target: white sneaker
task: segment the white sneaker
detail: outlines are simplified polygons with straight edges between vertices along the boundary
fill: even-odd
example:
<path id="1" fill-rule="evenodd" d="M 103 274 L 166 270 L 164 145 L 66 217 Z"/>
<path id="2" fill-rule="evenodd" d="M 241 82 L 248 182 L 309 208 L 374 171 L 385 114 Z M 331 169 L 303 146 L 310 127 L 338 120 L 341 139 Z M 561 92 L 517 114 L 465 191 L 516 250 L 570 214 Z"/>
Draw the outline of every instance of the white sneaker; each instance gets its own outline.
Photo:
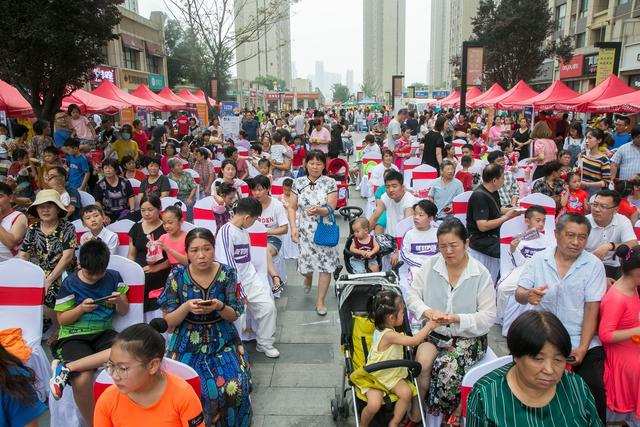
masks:
<path id="1" fill-rule="evenodd" d="M 358 185 L 356 185 L 355 188 L 356 191 L 359 191 L 360 190 L 360 186 Z"/>
<path id="2" fill-rule="evenodd" d="M 280 352 L 274 347 L 271 345 L 267 345 L 263 346 L 258 344 L 256 346 L 256 350 L 259 352 L 264 353 L 266 357 L 271 358 L 277 358 L 280 356 Z"/>

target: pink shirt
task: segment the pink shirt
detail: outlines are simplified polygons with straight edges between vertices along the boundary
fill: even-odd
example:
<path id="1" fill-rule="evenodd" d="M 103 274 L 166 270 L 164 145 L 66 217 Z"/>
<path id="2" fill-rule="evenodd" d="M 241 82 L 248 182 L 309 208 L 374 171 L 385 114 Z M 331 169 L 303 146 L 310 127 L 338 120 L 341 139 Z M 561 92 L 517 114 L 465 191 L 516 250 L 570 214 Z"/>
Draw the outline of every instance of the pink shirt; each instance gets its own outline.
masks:
<path id="1" fill-rule="evenodd" d="M 186 233 L 184 233 L 180 239 L 175 240 L 168 234 L 164 234 L 160 236 L 157 240 L 161 242 L 166 246 L 181 254 L 186 256 L 186 249 L 185 245 Z M 176 265 L 181 263 L 168 252 L 166 250 L 165 252 L 171 265 Z"/>
<path id="2" fill-rule="evenodd" d="M 80 139 L 92 139 L 93 137 L 91 132 L 89 128 L 91 126 L 88 119 L 81 115 L 78 119 L 72 119 L 71 121 L 73 129 L 76 131 L 76 137 Z"/>
<path id="3" fill-rule="evenodd" d="M 542 152 L 544 158 L 542 164 L 545 164 L 556 159 L 557 157 L 557 148 L 556 144 L 553 140 L 549 139 L 536 139 L 534 142 L 534 155 L 536 156 Z"/>
<path id="4" fill-rule="evenodd" d="M 330 133 L 327 129 L 323 127 L 319 132 L 314 128 L 311 133 L 310 138 L 312 139 L 317 138 L 323 141 L 331 141 L 331 137 Z M 311 142 L 311 149 L 316 149 L 328 154 L 328 143 L 321 144 Z"/>

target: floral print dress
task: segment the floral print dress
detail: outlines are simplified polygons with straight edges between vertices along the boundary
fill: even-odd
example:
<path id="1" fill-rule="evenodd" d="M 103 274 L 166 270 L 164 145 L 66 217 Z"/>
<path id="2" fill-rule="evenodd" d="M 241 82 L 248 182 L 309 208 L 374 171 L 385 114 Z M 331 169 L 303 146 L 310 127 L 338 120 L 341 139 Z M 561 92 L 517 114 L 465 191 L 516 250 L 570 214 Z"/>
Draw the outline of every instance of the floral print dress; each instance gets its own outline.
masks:
<path id="1" fill-rule="evenodd" d="M 206 315 L 196 315 L 189 313 L 185 319 L 174 331 L 169 342 L 166 357 L 185 363 L 195 369 L 201 379 L 201 399 L 205 417 L 205 426 L 227 427 L 225 426 L 246 427 L 251 424 L 252 412 L 249 396 L 251 389 L 251 377 L 248 358 L 235 326 L 221 318 L 216 311 Z M 237 295 L 237 275 L 234 268 L 221 264 L 217 274 L 208 289 L 201 287 L 189 274 L 188 267 L 180 266 L 173 269 L 158 302 L 166 313 L 173 312 L 185 302 L 192 299 L 218 299 L 234 310 L 239 317 L 245 308 Z"/>
<path id="2" fill-rule="evenodd" d="M 302 274 L 314 272 L 322 272 L 333 273 L 339 264 L 338 252 L 336 247 L 319 246 L 314 243 L 314 235 L 317 228 L 318 220 L 317 216 L 307 216 L 307 209 L 311 207 L 321 207 L 327 204 L 329 194 L 337 191 L 337 184 L 335 180 L 326 176 L 321 176 L 314 183 L 306 176 L 295 179 L 292 191 L 297 195 L 298 213 L 297 218 L 299 234 L 299 244 L 298 271 Z"/>
<path id="3" fill-rule="evenodd" d="M 40 221 L 30 225 L 27 231 L 20 250 L 28 253 L 32 262 L 42 268 L 46 277 L 53 271 L 62 257 L 64 249 L 77 249 L 77 240 L 75 229 L 71 223 L 65 220 L 59 220 L 58 225 L 54 231 L 47 235 L 42 231 Z M 46 290 L 44 304 L 48 307 L 53 309 L 58 291 L 62 282 L 62 275 Z M 65 271 L 69 274 L 75 271 L 77 263 L 75 255 L 66 267 Z"/>

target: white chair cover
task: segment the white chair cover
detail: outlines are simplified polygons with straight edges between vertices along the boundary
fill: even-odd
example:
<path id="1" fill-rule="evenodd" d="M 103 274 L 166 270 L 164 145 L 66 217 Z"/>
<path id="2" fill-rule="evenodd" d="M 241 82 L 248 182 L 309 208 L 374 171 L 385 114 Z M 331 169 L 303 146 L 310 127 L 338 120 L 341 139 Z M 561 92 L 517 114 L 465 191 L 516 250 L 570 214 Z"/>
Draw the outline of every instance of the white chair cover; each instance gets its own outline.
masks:
<path id="1" fill-rule="evenodd" d="M 130 238 L 128 234 L 131 228 L 135 223 L 130 220 L 126 219 L 118 221 L 107 226 L 107 228 L 118 235 L 119 245 L 116 254 L 127 258 L 129 245 Z"/>
<path id="2" fill-rule="evenodd" d="M 215 236 L 217 232 L 217 227 L 212 207 L 214 203 L 214 200 L 212 196 L 208 196 L 199 200 L 195 202 L 193 210 L 193 215 L 194 219 L 193 222 L 196 227 L 203 227 L 209 229 L 213 234 Z"/>
<path id="3" fill-rule="evenodd" d="M 78 191 L 80 195 L 81 200 L 80 200 L 82 207 L 83 207 L 96 204 L 95 203 L 95 199 L 90 193 L 83 191 Z"/>

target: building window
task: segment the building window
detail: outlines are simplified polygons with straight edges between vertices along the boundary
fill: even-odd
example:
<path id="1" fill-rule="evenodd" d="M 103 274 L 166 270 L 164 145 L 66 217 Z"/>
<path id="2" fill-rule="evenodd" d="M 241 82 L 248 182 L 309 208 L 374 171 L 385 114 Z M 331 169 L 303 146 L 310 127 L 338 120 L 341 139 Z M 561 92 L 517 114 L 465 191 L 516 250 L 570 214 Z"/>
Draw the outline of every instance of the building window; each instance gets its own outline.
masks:
<path id="1" fill-rule="evenodd" d="M 133 69 L 138 69 L 138 52 L 135 50 L 128 48 L 124 47 L 126 48 L 123 48 L 123 54 L 124 68 Z"/>
<path id="2" fill-rule="evenodd" d="M 556 31 L 563 33 L 564 31 L 565 26 L 566 8 L 566 4 L 563 4 L 563 5 L 556 7 Z"/>
<path id="3" fill-rule="evenodd" d="M 138 0 L 125 0 L 123 6 L 127 9 L 137 14 L 138 12 Z"/>
<path id="4" fill-rule="evenodd" d="M 599 27 L 601 28 L 594 29 L 591 33 L 591 44 L 593 44 L 599 42 L 604 42 L 605 40 L 606 31 L 606 27 Z"/>
<path id="5" fill-rule="evenodd" d="M 586 33 L 584 32 L 582 33 L 580 33 L 575 36 L 575 48 L 581 48 L 586 46 Z"/>
<path id="6" fill-rule="evenodd" d="M 107 46 L 106 44 L 101 47 L 101 54 L 103 58 L 103 63 L 105 64 L 109 64 L 108 49 L 108 44 Z"/>
<path id="7" fill-rule="evenodd" d="M 572 81 L 564 82 L 566 85 L 568 87 L 575 91 L 579 92 L 580 90 L 580 80 L 576 80 Z"/>
<path id="8" fill-rule="evenodd" d="M 162 72 L 161 67 L 162 63 L 161 58 L 151 55 L 147 55 L 147 64 L 148 72 L 156 74 L 161 74 Z"/>
<path id="9" fill-rule="evenodd" d="M 579 14 L 579 18 L 583 18 L 587 16 L 589 7 L 589 0 L 582 0 L 580 1 Z"/>

